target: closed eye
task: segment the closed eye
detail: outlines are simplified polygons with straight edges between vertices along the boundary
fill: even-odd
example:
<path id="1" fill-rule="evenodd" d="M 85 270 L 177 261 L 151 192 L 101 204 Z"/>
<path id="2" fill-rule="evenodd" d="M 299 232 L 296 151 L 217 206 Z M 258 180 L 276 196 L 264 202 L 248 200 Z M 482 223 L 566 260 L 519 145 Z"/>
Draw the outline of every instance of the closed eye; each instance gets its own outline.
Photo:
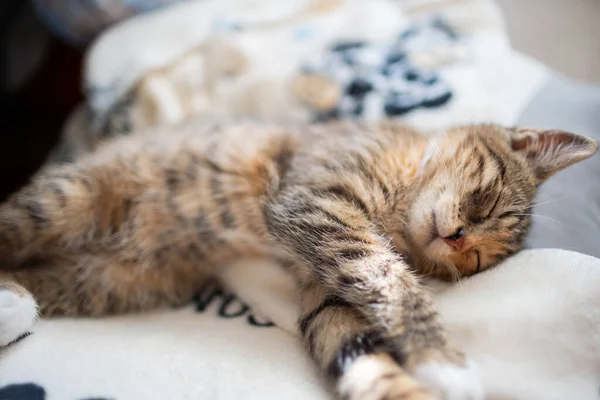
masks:
<path id="1" fill-rule="evenodd" d="M 509 212 L 505 212 L 497 217 L 499 218 L 497 219 L 502 219 L 510 217 L 515 215 L 517 213 L 514 211 L 507 211 Z"/>
<path id="2" fill-rule="evenodd" d="M 498 204 L 503 190 L 500 190 L 496 198 L 492 207 L 486 216 L 482 217 L 477 217 L 471 218 L 471 221 L 475 224 L 479 224 L 483 222 L 491 216 Z"/>
<path id="3" fill-rule="evenodd" d="M 497 206 L 499 202 L 501 195 L 503 191 L 503 190 L 504 189 L 500 190 L 493 205 L 488 214 L 488 217 L 491 216 L 491 215 Z"/>

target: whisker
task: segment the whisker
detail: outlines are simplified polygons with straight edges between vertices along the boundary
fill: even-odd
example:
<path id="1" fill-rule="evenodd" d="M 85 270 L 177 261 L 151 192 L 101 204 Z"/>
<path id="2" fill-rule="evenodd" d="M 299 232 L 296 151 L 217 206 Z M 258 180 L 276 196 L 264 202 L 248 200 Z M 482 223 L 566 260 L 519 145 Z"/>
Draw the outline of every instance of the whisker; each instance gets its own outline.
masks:
<path id="1" fill-rule="evenodd" d="M 575 227 L 567 225 L 562 222 L 551 217 L 539 214 L 533 213 L 529 214 L 523 213 L 525 214 L 513 214 L 511 215 L 522 216 L 528 216 L 541 218 L 544 220 L 548 220 L 556 223 L 572 230 L 576 232 L 578 232 L 578 231 Z"/>
<path id="2" fill-rule="evenodd" d="M 588 194 L 586 193 L 600 184 L 600 180 L 597 180 L 593 185 L 577 192 L 561 197 L 538 203 L 535 203 L 532 205 L 533 207 L 541 205 L 553 203 L 559 201 L 584 194 Z"/>
<path id="3" fill-rule="evenodd" d="M 451 263 L 451 266 L 450 271 L 452 275 L 452 279 L 453 283 L 457 283 L 458 282 L 460 286 L 460 272 L 454 263 Z"/>
<path id="4" fill-rule="evenodd" d="M 427 258 L 425 268 L 426 273 L 425 274 L 425 275 L 430 276 L 435 269 L 435 264 L 429 260 Z"/>

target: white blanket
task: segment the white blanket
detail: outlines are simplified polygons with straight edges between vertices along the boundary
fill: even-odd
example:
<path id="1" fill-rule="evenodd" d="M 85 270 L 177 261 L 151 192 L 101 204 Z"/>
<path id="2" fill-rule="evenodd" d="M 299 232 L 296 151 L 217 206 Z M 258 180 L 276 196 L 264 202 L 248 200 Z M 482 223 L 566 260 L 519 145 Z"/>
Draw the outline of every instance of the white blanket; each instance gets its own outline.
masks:
<path id="1" fill-rule="evenodd" d="M 104 398 L 117 400 L 140 399 L 328 399 L 329 394 L 295 335 L 294 321 L 297 317 L 293 285 L 275 265 L 267 262 L 241 262 L 231 266 L 227 273 L 236 274 L 244 284 L 240 293 L 253 308 L 253 312 L 236 299 L 205 287 L 197 302 L 203 312 L 195 313 L 193 308 L 98 320 L 57 320 L 40 322 L 33 334 L 0 353 L 0 400 L 44 399 L 30 396 L 45 390 L 48 400 Z M 524 251 L 497 268 L 450 287 L 436 287 L 435 301 L 451 333 L 451 340 L 463 349 L 477 362 L 488 400 L 542 399 L 546 400 L 597 399 L 600 386 L 600 259 L 572 252 L 553 249 Z M 255 315 L 259 310 L 283 328 L 261 326 L 266 320 Z M 31 397 L 14 395 L 18 389 Z"/>
<path id="2" fill-rule="evenodd" d="M 126 21 L 103 34 L 86 55 L 84 78 L 86 104 L 69 120 L 59 152 L 74 154 L 93 148 L 98 138 L 141 131 L 157 125 L 178 123 L 198 115 L 213 114 L 283 121 L 308 121 L 330 113 L 367 120 L 393 118 L 427 132 L 446 128 L 451 125 L 478 122 L 493 122 L 509 125 L 515 124 L 524 107 L 547 80 L 549 73 L 546 67 L 511 49 L 501 14 L 493 0 L 197 0 L 183 3 Z M 327 49 L 348 41 L 359 41 L 368 45 L 360 54 L 346 54 L 354 67 L 348 67 Z M 368 80 L 374 89 L 361 98 L 348 94 L 349 82 L 359 76 Z M 406 56 L 384 78 L 381 62 L 394 54 Z M 318 78 L 303 79 L 306 68 L 316 68 Z M 400 113 L 384 111 L 388 104 L 402 105 Z M 405 72 L 419 72 L 409 79 Z"/>

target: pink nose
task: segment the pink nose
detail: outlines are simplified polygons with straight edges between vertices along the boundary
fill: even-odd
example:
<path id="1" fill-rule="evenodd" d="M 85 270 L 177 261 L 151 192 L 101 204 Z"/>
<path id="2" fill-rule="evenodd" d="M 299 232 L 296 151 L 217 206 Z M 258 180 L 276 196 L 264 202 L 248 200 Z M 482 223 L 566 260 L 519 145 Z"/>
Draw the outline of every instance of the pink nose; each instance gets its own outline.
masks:
<path id="1" fill-rule="evenodd" d="M 442 237 L 442 240 L 456 251 L 460 251 L 464 247 L 466 234 L 462 228 L 460 228 L 455 234 L 447 237 Z"/>

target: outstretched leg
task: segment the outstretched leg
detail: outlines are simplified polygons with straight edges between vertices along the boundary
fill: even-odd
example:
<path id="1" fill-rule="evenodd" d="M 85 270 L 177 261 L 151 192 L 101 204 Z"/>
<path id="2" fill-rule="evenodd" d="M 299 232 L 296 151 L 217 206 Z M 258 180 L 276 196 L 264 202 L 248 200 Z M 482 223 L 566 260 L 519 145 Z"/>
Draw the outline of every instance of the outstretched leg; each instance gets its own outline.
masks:
<path id="1" fill-rule="evenodd" d="M 337 382 L 336 389 L 341 398 L 350 400 L 385 399 L 428 400 L 431 398 L 426 387 L 401 366 L 406 362 L 406 356 L 388 343 L 389 338 L 365 319 L 350 303 L 333 294 L 327 294 L 319 284 L 312 284 L 305 286 L 301 292 L 302 300 L 302 316 L 299 322 L 299 327 L 308 351 L 330 378 Z"/>
<path id="2" fill-rule="evenodd" d="M 294 254 L 300 262 L 296 274 L 308 285 L 304 295 L 304 314 L 300 322 L 300 329 L 311 353 L 320 366 L 334 378 L 339 394 L 345 398 L 362 400 L 404 399 L 483 400 L 483 393 L 474 370 L 462 354 L 451 347 L 431 301 L 401 256 L 390 248 L 388 239 L 371 223 L 362 207 L 348 195 L 342 196 L 339 188 L 330 192 L 321 191 L 314 193 L 307 190 L 290 188 L 277 199 L 265 207 L 265 218 L 273 237 Z"/>

